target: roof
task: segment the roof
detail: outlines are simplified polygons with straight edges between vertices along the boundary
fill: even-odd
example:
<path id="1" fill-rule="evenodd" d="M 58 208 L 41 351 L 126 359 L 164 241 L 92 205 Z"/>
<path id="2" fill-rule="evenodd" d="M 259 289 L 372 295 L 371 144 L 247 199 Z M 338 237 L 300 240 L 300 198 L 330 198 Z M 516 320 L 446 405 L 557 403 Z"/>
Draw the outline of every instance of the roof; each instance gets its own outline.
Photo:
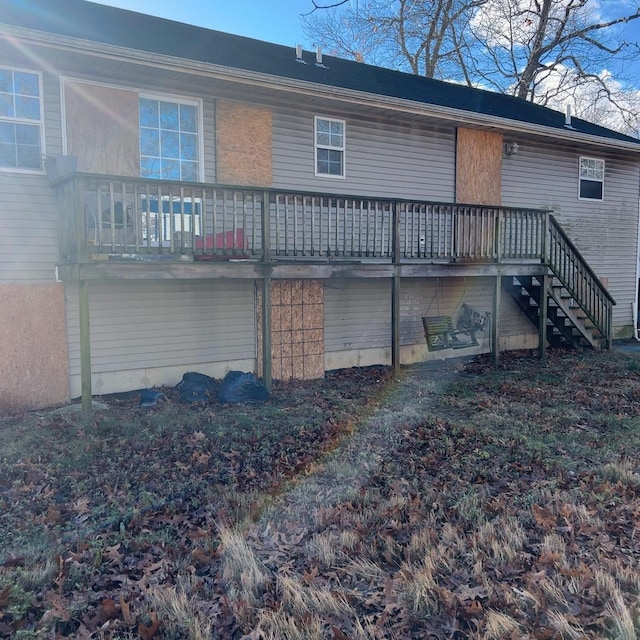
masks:
<path id="1" fill-rule="evenodd" d="M 72 38 L 225 67 L 297 81 L 306 82 L 468 112 L 561 131 L 566 135 L 565 117 L 563 113 L 511 96 L 324 55 L 324 67 L 314 65 L 316 55 L 305 51 L 306 65 L 296 62 L 294 48 L 270 43 L 82 0 L 1 0 L 0 5 L 0 23 Z M 571 125 L 576 133 L 622 142 L 640 144 L 640 140 L 574 117 Z"/>

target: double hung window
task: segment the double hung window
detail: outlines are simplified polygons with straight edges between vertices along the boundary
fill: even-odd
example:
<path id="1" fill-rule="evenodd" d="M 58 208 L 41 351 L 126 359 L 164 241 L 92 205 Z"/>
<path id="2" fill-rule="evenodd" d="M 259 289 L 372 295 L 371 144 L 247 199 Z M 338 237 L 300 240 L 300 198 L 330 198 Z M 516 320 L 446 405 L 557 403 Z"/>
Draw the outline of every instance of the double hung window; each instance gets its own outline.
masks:
<path id="1" fill-rule="evenodd" d="M 317 176 L 345 177 L 345 122 L 341 120 L 332 119 L 320 117 L 315 117 L 315 171 Z"/>
<path id="2" fill-rule="evenodd" d="M 198 126 L 199 116 L 197 103 L 181 102 L 142 96 L 139 101 L 140 155 L 141 177 L 167 180 L 198 181 L 200 177 L 198 139 Z"/>
<path id="3" fill-rule="evenodd" d="M 13 169 L 42 170 L 42 111 L 40 74 L 16 69 L 0 68 L 0 169 Z"/>
<path id="4" fill-rule="evenodd" d="M 605 160 L 588 157 L 580 157 L 579 164 L 579 199 L 603 200 L 603 194 L 605 167 Z"/>

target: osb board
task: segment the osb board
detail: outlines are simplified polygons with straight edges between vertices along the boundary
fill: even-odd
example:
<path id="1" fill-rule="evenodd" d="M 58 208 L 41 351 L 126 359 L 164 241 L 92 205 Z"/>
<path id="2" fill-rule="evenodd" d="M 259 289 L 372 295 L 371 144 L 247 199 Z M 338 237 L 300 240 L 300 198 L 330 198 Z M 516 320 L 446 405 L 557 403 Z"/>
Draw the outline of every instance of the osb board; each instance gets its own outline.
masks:
<path id="1" fill-rule="evenodd" d="M 0 286 L 0 325 L 2 329 L 0 337 L 0 413 L 10 413 L 22 410 L 49 407 L 63 404 L 69 401 L 67 346 L 64 307 L 64 293 L 62 284 L 24 285 L 5 284 Z"/>
<path id="2" fill-rule="evenodd" d="M 269 187 L 273 185 L 272 151 L 272 113 L 270 109 L 228 100 L 217 100 L 216 105 L 216 148 L 217 182 L 226 184 Z"/>
<path id="3" fill-rule="evenodd" d="M 279 380 L 302 379 L 314 379 L 324 377 L 324 290 L 322 281 L 296 280 L 279 280 L 271 282 L 271 315 L 272 377 Z M 258 289 L 258 371 L 262 375 L 262 323 L 261 293 Z"/>
<path id="4" fill-rule="evenodd" d="M 139 177 L 140 173 L 138 124 L 139 118 L 138 96 L 137 92 L 82 82 L 64 81 L 64 94 L 67 154 L 78 157 L 78 170 L 86 172 Z"/>
<path id="5" fill-rule="evenodd" d="M 457 133 L 456 158 L 456 202 L 463 203 L 501 205 L 501 182 L 503 138 L 502 134 L 491 132 L 458 128 Z"/>

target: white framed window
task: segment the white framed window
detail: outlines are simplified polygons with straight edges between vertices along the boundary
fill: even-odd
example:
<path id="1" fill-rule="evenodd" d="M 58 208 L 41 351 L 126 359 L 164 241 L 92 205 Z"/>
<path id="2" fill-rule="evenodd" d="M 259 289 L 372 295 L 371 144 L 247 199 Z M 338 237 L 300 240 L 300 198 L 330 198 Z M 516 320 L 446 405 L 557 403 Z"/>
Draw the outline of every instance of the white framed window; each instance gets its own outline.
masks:
<path id="1" fill-rule="evenodd" d="M 200 177 L 200 146 L 199 133 L 200 112 L 199 103 L 148 96 L 139 96 L 139 124 L 141 177 L 167 180 L 198 181 Z"/>
<path id="2" fill-rule="evenodd" d="M 42 171 L 42 145 L 43 138 L 41 77 L 40 73 L 11 68 L 0 68 L 0 169 Z"/>
<path id="3" fill-rule="evenodd" d="M 580 157 L 579 162 L 579 199 L 598 200 L 603 200 L 604 190 L 605 160 L 601 159 L 588 157 Z"/>
<path id="4" fill-rule="evenodd" d="M 314 120 L 315 140 L 315 175 L 340 178 L 345 178 L 345 121 L 316 116 Z"/>

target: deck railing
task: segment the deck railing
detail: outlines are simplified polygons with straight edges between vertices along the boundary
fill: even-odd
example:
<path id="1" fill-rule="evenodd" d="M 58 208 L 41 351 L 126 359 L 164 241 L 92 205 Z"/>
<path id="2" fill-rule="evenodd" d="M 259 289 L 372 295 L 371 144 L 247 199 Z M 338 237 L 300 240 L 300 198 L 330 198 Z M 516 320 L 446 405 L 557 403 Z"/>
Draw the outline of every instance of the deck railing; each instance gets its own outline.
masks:
<path id="1" fill-rule="evenodd" d="M 549 234 L 549 239 L 546 262 L 552 272 L 574 300 L 576 305 L 582 309 L 594 326 L 606 340 L 609 348 L 612 344 L 612 318 L 615 301 L 578 250 L 552 215 L 550 215 Z"/>
<path id="2" fill-rule="evenodd" d="M 152 180 L 85 174 L 75 174 L 57 183 L 60 214 L 60 250 L 63 261 L 78 262 L 109 257 L 140 259 L 253 259 L 268 261 L 287 259 L 348 260 L 428 260 L 460 261 L 543 260 L 548 224 L 548 212 L 543 210 L 374 198 Z"/>

